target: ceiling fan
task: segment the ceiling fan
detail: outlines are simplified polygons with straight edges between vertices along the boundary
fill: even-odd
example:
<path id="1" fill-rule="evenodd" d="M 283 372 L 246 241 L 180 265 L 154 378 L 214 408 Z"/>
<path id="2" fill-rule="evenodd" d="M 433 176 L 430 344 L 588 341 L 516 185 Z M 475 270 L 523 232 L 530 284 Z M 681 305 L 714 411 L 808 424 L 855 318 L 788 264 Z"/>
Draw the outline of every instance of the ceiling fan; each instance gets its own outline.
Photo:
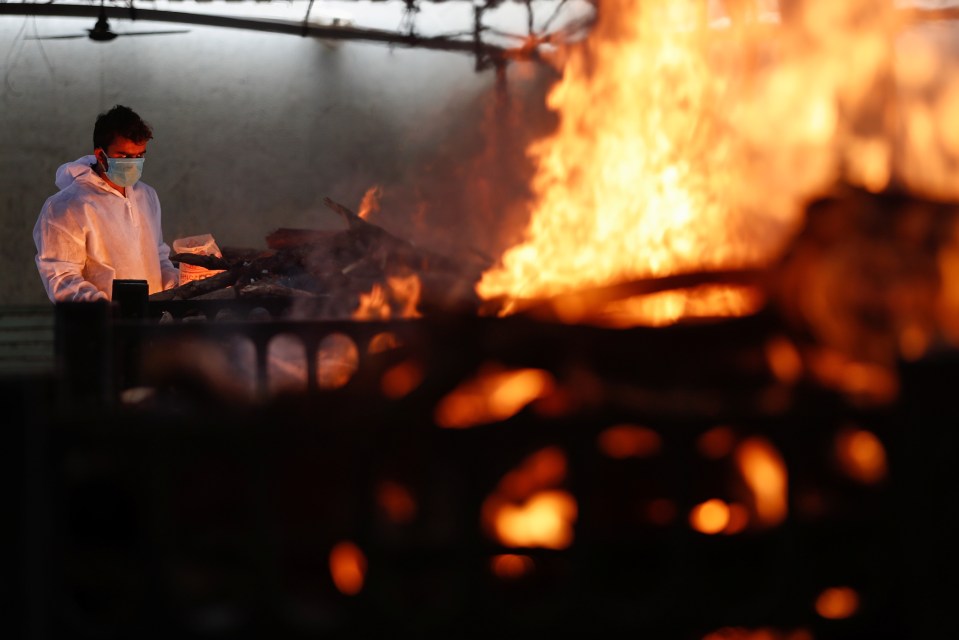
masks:
<path id="1" fill-rule="evenodd" d="M 124 32 L 116 32 L 112 31 L 107 18 L 104 0 L 101 0 L 99 15 L 92 29 L 87 29 L 85 34 L 75 34 L 44 36 L 36 36 L 28 39 L 65 39 L 88 38 L 95 41 L 102 42 L 110 41 L 120 36 L 154 35 L 186 33 L 190 30 L 174 30 L 146 31 Z M 131 0 L 130 5 L 131 18 L 135 19 L 135 11 Z"/>

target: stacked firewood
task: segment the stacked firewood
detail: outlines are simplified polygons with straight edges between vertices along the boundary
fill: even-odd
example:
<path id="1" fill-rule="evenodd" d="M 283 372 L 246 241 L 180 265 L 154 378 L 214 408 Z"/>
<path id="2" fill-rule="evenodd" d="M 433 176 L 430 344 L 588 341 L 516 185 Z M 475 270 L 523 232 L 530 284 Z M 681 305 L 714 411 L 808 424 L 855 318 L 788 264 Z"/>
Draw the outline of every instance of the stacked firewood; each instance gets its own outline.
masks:
<path id="1" fill-rule="evenodd" d="M 418 289 L 417 312 L 475 312 L 480 305 L 473 288 L 486 266 L 478 255 L 456 260 L 413 244 L 362 218 L 347 208 L 327 198 L 324 203 L 347 221 L 346 230 L 276 229 L 266 237 L 267 249 L 223 247 L 222 257 L 184 253 L 172 254 L 171 260 L 197 266 L 220 272 L 153 295 L 150 300 L 288 299 L 296 302 L 297 308 L 316 318 L 352 318 L 362 299 L 378 289 L 385 302 L 396 312 L 409 307 L 409 301 L 397 299 L 389 284 L 398 280 L 416 281 Z"/>

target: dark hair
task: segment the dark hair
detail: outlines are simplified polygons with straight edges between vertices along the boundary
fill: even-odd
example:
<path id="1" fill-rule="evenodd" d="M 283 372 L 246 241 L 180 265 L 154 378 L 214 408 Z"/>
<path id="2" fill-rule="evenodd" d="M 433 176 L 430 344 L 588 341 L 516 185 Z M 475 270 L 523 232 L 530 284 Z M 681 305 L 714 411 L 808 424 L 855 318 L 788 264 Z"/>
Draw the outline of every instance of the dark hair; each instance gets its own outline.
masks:
<path id="1" fill-rule="evenodd" d="M 94 148 L 101 148 L 106 149 L 114 140 L 116 136 L 121 136 L 129 139 L 137 143 L 145 142 L 153 137 L 151 127 L 145 122 L 130 108 L 120 105 L 116 105 L 110 110 L 99 115 L 95 123 L 93 138 Z"/>

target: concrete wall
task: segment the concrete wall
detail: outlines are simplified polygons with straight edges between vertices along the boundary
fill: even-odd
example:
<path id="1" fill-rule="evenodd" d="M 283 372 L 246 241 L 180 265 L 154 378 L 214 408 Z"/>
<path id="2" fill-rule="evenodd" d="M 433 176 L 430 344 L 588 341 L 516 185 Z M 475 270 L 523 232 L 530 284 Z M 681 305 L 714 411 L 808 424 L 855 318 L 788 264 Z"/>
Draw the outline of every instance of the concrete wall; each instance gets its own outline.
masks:
<path id="1" fill-rule="evenodd" d="M 475 72 L 471 56 L 353 42 L 336 43 L 285 35 L 191 26 L 186 34 L 118 38 L 105 44 L 86 40 L 29 40 L 34 33 L 82 33 L 93 20 L 0 17 L 0 222 L 4 244 L 0 253 L 0 304 L 35 304 L 47 300 L 35 268 L 32 229 L 44 200 L 55 191 L 54 172 L 60 164 L 92 152 L 92 126 L 97 114 L 119 102 L 135 109 L 155 128 L 142 180 L 156 188 L 162 201 L 165 239 L 212 232 L 221 246 L 265 247 L 265 235 L 279 227 L 338 228 L 343 222 L 322 203 L 325 196 L 356 209 L 366 189 L 378 184 L 383 190 L 381 213 L 372 219 L 400 235 L 440 251 L 454 252 L 466 245 L 494 255 L 523 225 L 522 197 L 529 171 L 522 153 L 527 140 L 551 126 L 542 103 L 550 75 L 540 67 L 512 66 L 506 78 L 511 107 L 497 106 L 494 71 Z M 178 25 L 113 22 L 114 30 L 174 28 Z"/>

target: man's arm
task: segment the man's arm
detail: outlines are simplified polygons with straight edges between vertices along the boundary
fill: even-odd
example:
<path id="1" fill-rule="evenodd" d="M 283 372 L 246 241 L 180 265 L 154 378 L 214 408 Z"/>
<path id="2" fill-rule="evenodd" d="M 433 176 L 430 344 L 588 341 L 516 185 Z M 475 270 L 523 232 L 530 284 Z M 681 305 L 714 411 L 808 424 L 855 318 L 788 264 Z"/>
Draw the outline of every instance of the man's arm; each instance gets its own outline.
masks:
<path id="1" fill-rule="evenodd" d="M 169 289 L 175 286 L 179 283 L 179 271 L 173 264 L 169 257 L 171 249 L 168 244 L 162 241 L 158 246 L 158 252 L 162 276 L 163 290 Z"/>
<path id="2" fill-rule="evenodd" d="M 37 249 L 35 261 L 48 296 L 52 302 L 108 300 L 107 294 L 85 279 L 82 274 L 86 253 L 83 234 L 52 222 L 42 213 L 34 228 L 33 236 Z"/>

